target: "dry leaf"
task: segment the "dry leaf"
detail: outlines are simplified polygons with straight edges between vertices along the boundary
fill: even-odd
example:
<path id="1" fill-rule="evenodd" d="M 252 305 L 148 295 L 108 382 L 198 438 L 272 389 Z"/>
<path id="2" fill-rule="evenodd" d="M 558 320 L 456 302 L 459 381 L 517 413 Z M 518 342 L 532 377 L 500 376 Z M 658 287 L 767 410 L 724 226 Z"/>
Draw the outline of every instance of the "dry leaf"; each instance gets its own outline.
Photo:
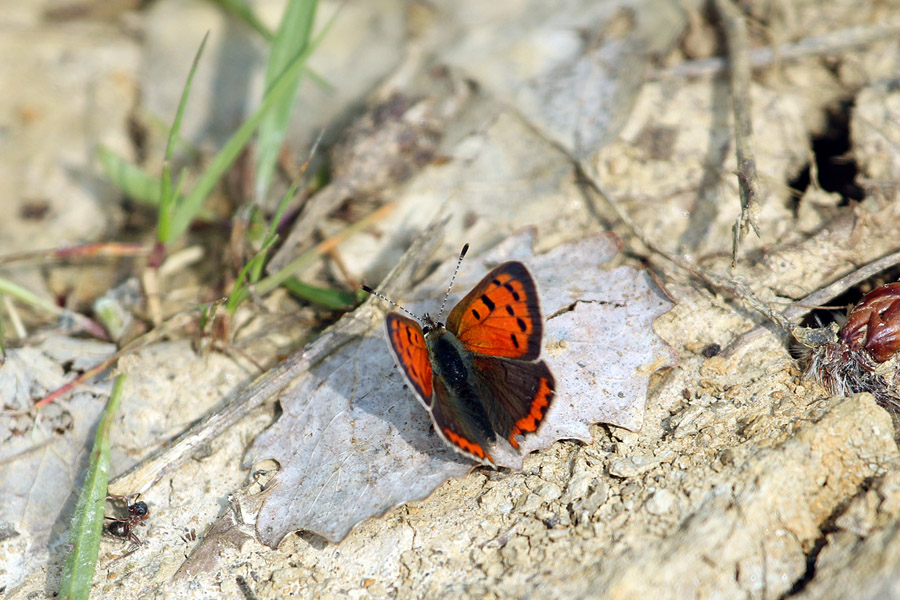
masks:
<path id="1" fill-rule="evenodd" d="M 248 460 L 276 459 L 283 467 L 257 519 L 257 530 L 262 542 L 274 547 L 290 531 L 309 530 L 331 541 L 339 541 L 358 523 L 402 503 L 425 498 L 447 478 L 468 474 L 474 464 L 447 447 L 433 431 L 428 415 L 404 384 L 387 347 L 380 318 L 360 342 L 347 344 L 280 396 L 284 413 L 278 422 L 255 440 Z M 652 332 L 652 321 L 672 306 L 644 273 L 626 266 L 608 272 L 598 267 L 618 253 L 621 241 L 611 232 L 562 246 L 540 256 L 533 256 L 531 234 L 511 238 L 491 252 L 463 263 L 447 306 L 451 306 L 492 267 L 509 259 L 526 262 L 539 285 L 545 321 L 544 356 L 557 380 L 557 396 L 539 433 L 524 438 L 522 453 L 494 454 L 498 465 L 521 469 L 523 454 L 549 446 L 558 439 L 578 439 L 590 443 L 589 425 L 600 421 L 635 430 L 640 428 L 648 379 L 653 370 L 675 362 L 670 349 Z M 436 312 L 454 265 L 449 260 L 417 288 L 415 299 L 402 302 L 413 313 Z"/>

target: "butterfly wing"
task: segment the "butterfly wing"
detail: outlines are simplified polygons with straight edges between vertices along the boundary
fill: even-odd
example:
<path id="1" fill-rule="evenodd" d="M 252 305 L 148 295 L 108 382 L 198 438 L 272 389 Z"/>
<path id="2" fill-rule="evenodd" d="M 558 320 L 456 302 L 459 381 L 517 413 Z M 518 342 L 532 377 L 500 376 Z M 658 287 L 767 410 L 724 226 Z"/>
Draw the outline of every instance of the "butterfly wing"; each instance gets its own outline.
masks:
<path id="1" fill-rule="evenodd" d="M 432 370 L 422 330 L 418 322 L 394 312 L 390 312 L 386 317 L 386 327 L 390 348 L 408 383 L 427 408 L 431 408 L 433 392 L 433 381 Z"/>
<path id="2" fill-rule="evenodd" d="M 488 423 L 484 422 L 487 417 L 483 411 L 470 411 L 471 404 L 454 396 L 440 378 L 434 378 L 435 398 L 430 413 L 435 426 L 435 430 L 445 442 L 458 452 L 483 464 L 493 464 L 493 459 L 487 451 L 488 444 L 496 439 Z"/>
<path id="3" fill-rule="evenodd" d="M 506 438 L 514 448 L 518 448 L 517 435 L 535 432 L 543 420 L 555 396 L 555 379 L 544 361 L 524 361 L 476 355 L 473 358 L 474 372 L 483 392 L 482 396 L 492 400 L 483 404 L 494 431 Z"/>
<path id="4" fill-rule="evenodd" d="M 408 383 L 428 410 L 439 436 L 456 451 L 482 463 L 493 462 L 486 449 L 489 442 L 495 438 L 485 413 L 476 414 L 480 405 L 473 406 L 474 398 L 459 398 L 450 392 L 442 380 L 434 377 L 423 333 L 418 322 L 394 312 L 387 314 L 386 322 L 389 344 L 396 360 Z"/>
<path id="5" fill-rule="evenodd" d="M 416 321 L 395 313 L 389 313 L 386 322 L 391 349 L 408 382 L 430 412 L 437 433 L 455 450 L 482 463 L 494 463 L 487 449 L 499 434 L 507 438 L 512 446 L 518 447 L 517 435 L 537 431 L 554 397 L 555 381 L 546 364 L 537 360 L 541 351 L 542 321 L 535 282 L 526 267 L 521 262 L 508 262 L 493 269 L 448 315 L 447 328 L 471 354 L 472 378 L 477 389 L 464 393 L 464 386 L 455 386 L 452 391 L 442 378 L 434 376 L 422 329 Z"/>
<path id="6" fill-rule="evenodd" d="M 489 356 L 513 358 L 521 360 L 534 360 L 540 356 L 542 329 L 542 320 L 535 282 L 527 268 L 520 262 L 507 262 L 490 271 L 475 288 L 456 305 L 448 317 L 447 327 L 470 351 Z"/>
<path id="7" fill-rule="evenodd" d="M 486 275 L 478 285 L 454 307 L 448 318 L 447 327 L 472 354 L 473 370 L 492 429 L 507 439 L 513 447 L 518 447 L 517 435 L 536 431 L 543 420 L 555 395 L 555 381 L 546 363 L 537 360 L 541 352 L 542 320 L 536 285 L 528 269 L 521 262 L 509 262 L 499 266 Z"/>

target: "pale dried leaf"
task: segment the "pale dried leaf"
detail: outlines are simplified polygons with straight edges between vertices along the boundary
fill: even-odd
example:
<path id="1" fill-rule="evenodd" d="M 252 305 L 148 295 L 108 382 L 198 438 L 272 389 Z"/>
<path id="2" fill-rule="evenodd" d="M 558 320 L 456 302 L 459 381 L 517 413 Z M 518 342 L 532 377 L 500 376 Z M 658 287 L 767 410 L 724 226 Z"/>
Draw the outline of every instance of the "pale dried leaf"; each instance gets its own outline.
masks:
<path id="1" fill-rule="evenodd" d="M 434 434 L 428 414 L 405 388 L 386 345 L 380 316 L 363 339 L 347 344 L 280 396 L 284 412 L 280 420 L 256 440 L 250 452 L 251 459 L 275 458 L 283 468 L 258 517 L 257 530 L 264 543 L 274 546 L 291 530 L 309 530 L 333 542 L 342 539 L 356 523 L 405 502 L 425 498 L 447 478 L 465 475 L 474 465 L 450 449 Z M 524 453 L 548 447 L 558 439 L 577 439 L 590 442 L 589 424 L 601 421 L 635 430 L 640 427 L 649 376 L 654 369 L 675 362 L 670 350 L 652 332 L 651 321 L 672 306 L 643 273 L 627 267 L 605 272 L 599 266 L 617 254 L 621 241 L 612 233 L 561 246 L 544 255 L 533 256 L 531 234 L 513 237 L 490 253 L 463 263 L 448 307 L 466 293 L 487 270 L 506 260 L 524 260 L 538 281 L 546 323 L 543 355 L 557 378 L 557 397 L 540 432 L 522 442 L 523 455 L 492 449 L 497 465 L 520 469 Z M 452 261 L 448 261 L 416 289 L 416 298 L 402 302 L 413 313 L 435 312 L 452 270 Z"/>
<path id="2" fill-rule="evenodd" d="M 110 382 L 101 380 L 75 390 L 72 394 L 36 411 L 26 412 L 37 400 L 75 378 L 75 373 L 67 372 L 62 363 L 84 356 L 99 361 L 113 350 L 110 345 L 87 340 L 54 337 L 39 348 L 32 346 L 8 350 L 8 360 L 0 367 L 0 406 L 4 411 L 0 417 L 0 522 L 7 538 L 15 537 L 19 551 L 0 556 L 0 572 L 14 572 L 24 562 L 44 560 L 49 546 L 54 545 L 67 530 L 58 521 L 61 509 L 67 516 L 73 487 L 81 485 L 90 440 L 105 401 Z"/>

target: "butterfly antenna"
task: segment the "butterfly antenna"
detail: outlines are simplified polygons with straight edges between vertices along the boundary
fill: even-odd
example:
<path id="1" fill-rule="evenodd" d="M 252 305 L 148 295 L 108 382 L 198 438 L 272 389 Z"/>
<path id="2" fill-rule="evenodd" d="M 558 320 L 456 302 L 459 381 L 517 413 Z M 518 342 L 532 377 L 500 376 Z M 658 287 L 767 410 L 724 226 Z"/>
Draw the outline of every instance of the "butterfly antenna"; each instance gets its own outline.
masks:
<path id="1" fill-rule="evenodd" d="M 366 292 L 373 295 L 382 300 L 390 304 L 397 309 L 405 313 L 416 320 L 416 321 L 421 323 L 422 319 L 394 301 L 388 298 L 379 292 L 366 285 L 361 285 L 361 289 Z"/>
<path id="2" fill-rule="evenodd" d="M 463 259 L 468 251 L 469 245 L 467 242 L 463 247 L 460 253 L 456 267 L 441 305 L 438 320 L 441 323 L 445 306 L 460 266 Z"/>

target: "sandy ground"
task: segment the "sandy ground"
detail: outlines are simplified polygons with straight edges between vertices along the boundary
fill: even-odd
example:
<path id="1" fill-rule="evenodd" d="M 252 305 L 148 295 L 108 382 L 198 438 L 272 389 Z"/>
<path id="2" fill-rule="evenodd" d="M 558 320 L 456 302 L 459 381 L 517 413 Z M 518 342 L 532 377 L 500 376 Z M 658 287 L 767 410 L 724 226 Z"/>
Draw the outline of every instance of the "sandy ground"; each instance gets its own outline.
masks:
<path id="1" fill-rule="evenodd" d="M 377 203 L 397 202 L 389 217 L 339 246 L 344 268 L 356 278 L 379 282 L 420 231 L 442 214 L 450 218 L 432 256 L 453 258 L 464 240 L 484 250 L 531 226 L 538 253 L 611 229 L 623 239 L 623 251 L 609 266 L 650 267 L 676 303 L 653 327 L 680 362 L 652 376 L 640 432 L 595 424 L 592 444 L 565 440 L 526 457 L 522 471 L 480 469 L 441 484 L 431 496 L 362 522 L 338 545 L 306 531 L 288 535 L 275 550 L 257 541 L 253 524 L 260 487 L 273 476 L 271 463 L 246 468 L 245 450 L 278 416 L 274 396 L 141 490 L 152 516 L 138 531 L 144 545 L 124 558 L 125 544 L 103 542 L 94 589 L 95 598 L 321 597 L 900 598 L 900 476 L 893 418 L 867 394 L 836 398 L 800 376 L 803 364 L 776 327 L 723 355 L 738 335 L 765 320 L 725 291 L 708 288 L 642 245 L 594 189 L 600 185 L 652 242 L 706 270 L 739 280 L 773 308 L 782 307 L 897 248 L 900 97 L 897 86 L 899 2 L 747 3 L 750 46 L 779 48 L 750 85 L 754 148 L 761 190 L 760 236 L 748 235 L 731 270 L 731 227 L 740 213 L 728 78 L 699 60 L 718 55 L 718 23 L 692 3 L 640 2 L 489 3 L 376 1 L 348 3 L 310 65 L 329 85 L 304 81 L 287 145 L 301 157 L 323 126 L 329 146 L 349 127 L 364 131 L 356 144 L 330 155 L 344 186 L 363 197 L 318 227 L 326 236 Z M 114 239 L 154 222 L 105 181 L 95 154 L 100 144 L 158 170 L 167 128 L 196 47 L 207 29 L 212 33 L 182 133 L 205 157 L 221 145 L 259 96 L 265 61 L 265 41 L 209 3 L 160 1 L 144 6 L 5 1 L 0 36 L 0 120 L 0 254 Z M 49 597 L 56 593 L 74 499 L 109 381 L 98 381 L 35 414 L 0 414 L 0 591 L 10 598 Z M 112 474 L 124 473 L 210 412 L 232 401 L 258 374 L 251 362 L 231 353 L 197 351 L 187 336 L 174 336 L 121 359 L 118 370 L 129 374 L 127 394 L 113 433 Z M 0 370 L 0 389 L 7 411 L 24 407 L 110 353 L 112 345 L 73 339 L 45 326 L 22 342 L 7 324 L 12 357 Z M 236 347 L 265 365 L 317 338 L 321 316 L 278 292 L 239 313 Z M 433 155 L 403 177 L 370 184 L 391 144 L 363 126 L 371 108 L 399 94 L 435 117 Z M 41 264 L 0 266 L 0 275 L 87 313 L 94 298 L 140 272 L 136 262 L 101 260 L 51 268 Z M 168 309 L 194 303 L 223 249 L 197 233 L 172 251 L 197 248 L 203 257 L 161 281 Z M 791 44 L 813 37 L 824 41 L 806 58 L 790 55 Z M 339 272 L 332 262 L 312 266 L 304 276 L 326 282 Z M 260 1 L 256 9 L 269 24 L 277 21 L 280 4 Z M 870 281 L 834 302 L 846 306 L 873 285 Z M 325 2 L 319 20 L 324 23 L 339 3 Z M 36 316 L 18 304 L 27 324 Z M 707 71 L 685 74 L 685 64 Z"/>

